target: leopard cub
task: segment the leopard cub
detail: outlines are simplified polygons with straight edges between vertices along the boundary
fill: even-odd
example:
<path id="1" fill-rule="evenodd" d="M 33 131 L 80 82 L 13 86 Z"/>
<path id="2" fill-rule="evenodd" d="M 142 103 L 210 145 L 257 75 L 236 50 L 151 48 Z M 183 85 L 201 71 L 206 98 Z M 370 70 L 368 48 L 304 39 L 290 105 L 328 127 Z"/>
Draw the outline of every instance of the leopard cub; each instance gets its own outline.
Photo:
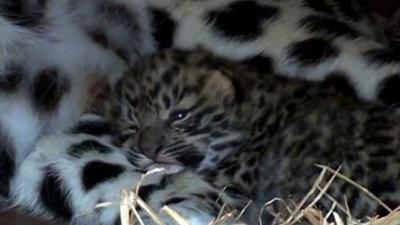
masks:
<path id="1" fill-rule="evenodd" d="M 201 50 L 191 51 L 168 50 L 148 57 L 127 73 L 116 88 L 117 93 L 113 104 L 112 118 L 116 123 L 120 134 L 118 138 L 119 144 L 135 151 L 140 151 L 147 156 L 146 160 L 137 159 L 136 164 L 153 162 L 182 165 L 190 168 L 205 176 L 213 185 L 223 187 L 229 185 L 233 185 L 247 192 L 248 196 L 257 202 L 265 202 L 276 197 L 299 201 L 309 189 L 320 171 L 315 165 L 320 164 L 335 168 L 341 168 L 340 172 L 361 184 L 386 201 L 396 205 L 400 200 L 399 182 L 400 172 L 400 117 L 393 109 L 376 104 L 367 103 L 332 85 L 327 81 L 320 83 L 287 78 L 273 74 L 259 74 L 254 70 L 236 65 L 227 60 L 215 57 Z M 353 215 L 370 215 L 378 210 L 378 204 L 355 188 L 338 181 L 331 186 L 329 194 L 341 200 L 346 194 Z M 320 205 L 325 207 L 327 203 L 323 200 Z"/>

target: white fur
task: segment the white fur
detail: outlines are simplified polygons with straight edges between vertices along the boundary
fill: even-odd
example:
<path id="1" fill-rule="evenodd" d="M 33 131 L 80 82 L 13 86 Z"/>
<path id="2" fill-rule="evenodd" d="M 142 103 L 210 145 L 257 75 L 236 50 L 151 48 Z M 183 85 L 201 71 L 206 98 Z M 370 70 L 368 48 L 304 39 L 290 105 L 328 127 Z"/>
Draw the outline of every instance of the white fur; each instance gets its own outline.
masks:
<path id="1" fill-rule="evenodd" d="M 103 48 L 94 42 L 88 37 L 85 22 L 90 21 L 92 26 L 102 26 L 104 18 L 95 20 L 96 16 L 93 11 L 97 6 L 97 1 L 79 1 L 78 8 L 70 7 L 74 4 L 73 0 L 66 1 L 50 0 L 47 4 L 45 15 L 46 24 L 35 30 L 29 30 L 15 25 L 0 17 L 0 72 L 8 63 L 15 62 L 22 64 L 25 70 L 24 84 L 21 90 L 16 93 L 6 94 L 0 94 L 0 99 L 4 99 L 0 104 L 0 124 L 13 140 L 17 153 L 17 163 L 21 161 L 31 150 L 33 143 L 45 134 L 67 129 L 75 123 L 86 107 L 86 101 L 87 89 L 95 77 L 107 77 L 112 84 L 119 78 L 127 68 L 127 64 L 118 57 L 113 50 Z M 30 83 L 38 72 L 51 68 L 57 69 L 60 75 L 70 83 L 70 91 L 63 96 L 55 112 L 47 114 L 37 111 L 31 102 Z M 137 0 L 131 7 L 138 16 L 142 32 L 137 32 L 138 38 L 132 47 L 136 50 L 130 48 L 132 53 L 141 55 L 152 50 L 152 42 L 146 41 L 150 38 L 149 26 L 143 18 L 147 17 L 142 5 L 141 0 Z M 119 35 L 124 35 L 119 31 Z M 125 36 L 126 40 L 130 36 Z"/>
<path id="2" fill-rule="evenodd" d="M 68 197 L 74 213 L 73 218 L 73 224 L 113 224 L 119 216 L 119 205 L 122 190 L 134 190 L 144 174 L 139 172 L 135 172 L 135 168 L 127 161 L 121 150 L 113 147 L 103 139 L 83 134 L 71 136 L 67 134 L 59 133 L 45 138 L 36 145 L 35 149 L 18 168 L 16 175 L 12 182 L 12 198 L 15 205 L 28 209 L 35 215 L 39 215 L 47 219 L 55 217 L 44 208 L 39 194 L 44 172 L 44 168 L 50 165 L 59 173 L 59 178 L 64 184 L 66 189 L 69 193 Z M 155 210 L 159 210 L 163 207 L 162 203 L 172 196 L 186 196 L 191 193 L 205 193 L 214 190 L 210 185 L 202 180 L 196 175 L 189 172 L 175 174 L 176 178 L 162 190 L 158 190 L 151 194 L 148 202 Z M 117 177 L 101 183 L 88 192 L 82 189 L 82 168 L 89 162 L 94 160 L 121 165 L 126 168 L 125 172 Z M 197 202 L 189 198 L 186 201 L 169 206 L 186 217 L 194 225 L 201 225 L 208 224 L 214 217 L 206 208 L 197 206 L 208 203 Z M 74 158 L 67 154 L 68 149 L 72 144 L 94 139 L 112 148 L 113 153 L 104 155 L 93 152 L 86 153 L 82 158 Z M 143 179 L 142 186 L 150 184 L 158 184 L 163 176 L 170 173 L 161 171 L 149 175 Z M 95 210 L 96 204 L 105 202 L 114 203 L 109 207 Z M 165 214 L 160 214 L 168 224 L 173 224 L 171 218 Z M 151 221 L 148 216 L 144 214 L 145 220 Z"/>
<path id="3" fill-rule="evenodd" d="M 208 11 L 222 8 L 235 0 L 219 0 L 203 2 L 191 1 L 175 1 L 149 0 L 148 5 L 164 9 L 170 13 L 175 21 L 179 24 L 174 39 L 174 46 L 179 48 L 190 49 L 201 46 L 221 56 L 236 60 L 240 60 L 260 54 L 272 57 L 274 69 L 283 76 L 296 77 L 319 81 L 325 78 L 333 71 L 338 71 L 346 73 L 350 81 L 361 98 L 368 100 L 377 100 L 378 84 L 387 77 L 400 71 L 400 65 L 395 63 L 382 66 L 368 65 L 366 60 L 361 54 L 369 49 L 385 47 L 385 44 L 379 43 L 368 35 L 362 36 L 355 40 L 338 38 L 333 42 L 341 51 L 339 57 L 316 66 L 302 67 L 290 61 L 285 50 L 291 43 L 309 38 L 317 35 L 308 33 L 305 29 L 299 28 L 298 23 L 301 18 L 313 12 L 309 9 L 301 7 L 302 2 L 298 0 L 282 1 L 256 1 L 262 4 L 277 6 L 280 10 L 279 20 L 265 23 L 265 34 L 253 41 L 243 42 L 239 40 L 230 40 L 215 32 L 211 26 L 205 23 L 204 16 Z M 365 33 L 375 33 L 376 28 L 370 24 L 362 27 L 353 27 L 357 30 L 361 30 Z"/>

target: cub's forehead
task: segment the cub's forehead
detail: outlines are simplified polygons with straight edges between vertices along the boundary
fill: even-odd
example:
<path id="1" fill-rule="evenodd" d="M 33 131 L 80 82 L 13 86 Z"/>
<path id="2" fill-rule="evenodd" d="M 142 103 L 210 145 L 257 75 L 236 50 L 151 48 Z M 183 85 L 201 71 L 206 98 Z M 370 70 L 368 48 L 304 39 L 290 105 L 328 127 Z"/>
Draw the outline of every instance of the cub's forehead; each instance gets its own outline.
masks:
<path id="1" fill-rule="evenodd" d="M 142 61 L 132 70 L 131 75 L 136 76 L 139 81 L 154 85 L 159 83 L 164 86 L 170 86 L 177 83 L 189 85 L 199 85 L 210 75 L 211 71 L 206 67 L 196 63 L 194 53 L 188 53 L 184 54 L 178 51 L 166 51 L 149 56 Z"/>
<path id="2" fill-rule="evenodd" d="M 235 65 L 226 60 L 214 56 L 210 53 L 200 50 L 192 51 L 170 50 L 165 50 L 145 57 L 132 68 L 127 79 L 134 80 L 140 94 L 147 94 L 153 99 L 161 95 L 165 99 L 170 98 L 168 102 L 172 99 L 179 101 L 183 95 L 185 97 L 191 94 L 198 95 L 205 95 L 207 99 L 216 97 L 219 99 L 224 96 L 233 94 L 235 88 L 234 87 L 232 79 L 235 69 Z"/>

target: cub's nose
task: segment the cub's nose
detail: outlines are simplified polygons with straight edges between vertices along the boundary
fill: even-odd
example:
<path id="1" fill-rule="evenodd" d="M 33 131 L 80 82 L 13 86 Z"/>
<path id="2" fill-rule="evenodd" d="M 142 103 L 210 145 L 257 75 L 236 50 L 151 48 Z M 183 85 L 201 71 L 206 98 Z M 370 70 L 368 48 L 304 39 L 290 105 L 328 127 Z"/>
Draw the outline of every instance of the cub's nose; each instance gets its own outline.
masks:
<path id="1" fill-rule="evenodd" d="M 139 150 L 144 154 L 152 159 L 154 159 L 157 157 L 157 153 L 158 151 L 162 146 L 163 141 L 164 137 L 162 133 L 162 129 L 158 127 L 148 127 L 143 130 L 143 131 L 139 133 L 138 146 Z"/>

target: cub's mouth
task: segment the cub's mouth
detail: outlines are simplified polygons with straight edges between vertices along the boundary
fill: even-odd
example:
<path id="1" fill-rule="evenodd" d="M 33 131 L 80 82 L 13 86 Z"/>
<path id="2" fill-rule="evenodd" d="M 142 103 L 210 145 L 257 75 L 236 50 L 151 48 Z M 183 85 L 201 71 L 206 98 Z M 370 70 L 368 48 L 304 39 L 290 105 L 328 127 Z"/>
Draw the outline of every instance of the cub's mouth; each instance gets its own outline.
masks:
<path id="1" fill-rule="evenodd" d="M 177 173 L 183 170 L 186 166 L 174 158 L 163 155 L 162 152 L 163 147 L 161 145 L 152 155 L 144 154 L 149 160 L 149 161 L 144 167 L 145 170 L 149 172 L 149 171 L 161 169 L 163 172 L 167 172 L 169 174 Z"/>
<path id="2" fill-rule="evenodd" d="M 197 149 L 194 145 L 190 144 L 179 144 L 181 145 L 168 146 L 160 145 L 157 149 L 153 151 L 147 152 L 144 150 L 140 151 L 152 164 L 163 165 L 170 167 L 171 166 L 186 167 L 193 168 L 197 168 L 204 158 L 206 156 L 202 152 Z"/>

